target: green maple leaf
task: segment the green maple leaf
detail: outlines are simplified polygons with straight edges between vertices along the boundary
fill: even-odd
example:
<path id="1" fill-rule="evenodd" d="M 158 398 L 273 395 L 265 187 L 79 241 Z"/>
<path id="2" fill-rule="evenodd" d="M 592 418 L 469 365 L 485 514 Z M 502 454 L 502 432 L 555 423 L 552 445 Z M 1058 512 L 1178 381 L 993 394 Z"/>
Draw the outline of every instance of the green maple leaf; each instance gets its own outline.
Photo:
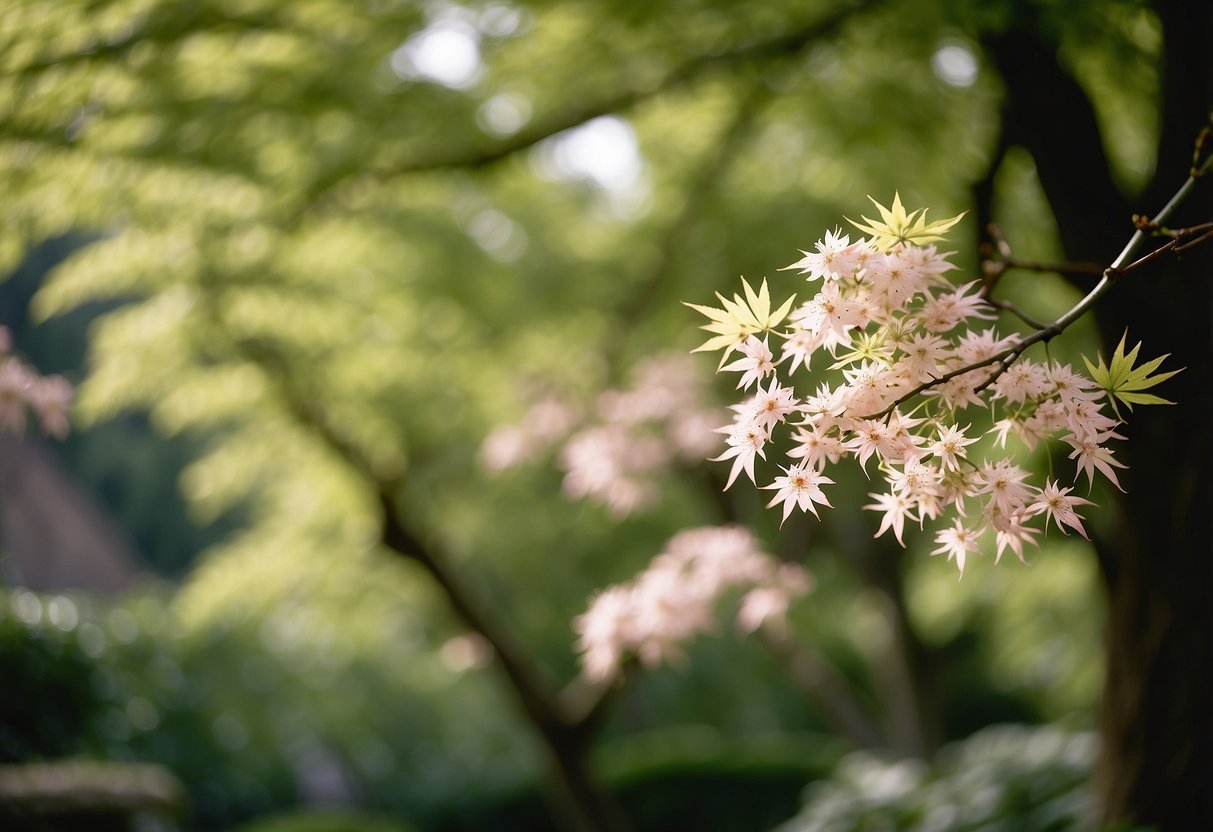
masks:
<path id="1" fill-rule="evenodd" d="M 795 298 L 791 297 L 777 309 L 772 311 L 767 283 L 764 279 L 758 292 L 754 291 L 748 282 L 743 279 L 744 296 L 735 293 L 731 300 L 716 292 L 723 308 L 716 308 L 685 302 L 685 305 L 707 316 L 711 322 L 700 328 L 716 334 L 692 352 L 708 351 L 724 348 L 725 352 L 721 360 L 722 365 L 729 355 L 752 334 L 773 330 L 787 315 Z"/>
<path id="2" fill-rule="evenodd" d="M 1117 417 L 1121 418 L 1116 403 L 1117 399 L 1132 411 L 1134 404 L 1146 405 L 1171 404 L 1175 403 L 1155 395 L 1141 392 L 1157 385 L 1175 375 L 1183 369 L 1151 375 L 1170 354 L 1165 354 L 1137 367 L 1133 367 L 1141 347 L 1140 341 L 1127 355 L 1124 350 L 1127 337 L 1127 328 L 1112 356 L 1110 364 L 1106 366 L 1101 354 L 1097 366 L 1092 364 L 1084 355 L 1083 360 L 1096 384 L 1110 395 L 1109 400 Z"/>
<path id="3" fill-rule="evenodd" d="M 848 218 L 848 222 L 871 237 L 872 244 L 883 251 L 887 251 L 902 243 L 918 245 L 943 239 L 943 234 L 954 226 L 964 215 L 966 211 L 952 218 L 926 223 L 927 209 L 923 208 L 907 214 L 896 192 L 891 208 L 885 207 L 869 196 L 881 215 L 881 222 L 863 216 L 864 223 L 858 223 Z"/>
<path id="4" fill-rule="evenodd" d="M 886 366 L 892 364 L 891 357 L 894 351 L 891 347 L 886 344 L 887 336 L 882 332 L 878 331 L 870 334 L 866 333 L 862 334 L 852 342 L 853 349 L 839 358 L 829 369 L 837 369 L 864 361 L 869 361 Z"/>

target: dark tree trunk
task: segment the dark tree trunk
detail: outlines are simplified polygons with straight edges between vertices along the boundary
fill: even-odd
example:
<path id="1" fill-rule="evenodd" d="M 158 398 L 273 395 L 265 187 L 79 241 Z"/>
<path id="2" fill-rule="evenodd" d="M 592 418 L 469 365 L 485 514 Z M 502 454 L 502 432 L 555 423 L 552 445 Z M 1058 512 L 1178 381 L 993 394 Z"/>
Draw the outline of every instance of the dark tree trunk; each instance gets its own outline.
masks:
<path id="1" fill-rule="evenodd" d="M 1128 493 L 1119 501 L 1116 534 L 1096 542 L 1107 597 L 1106 674 L 1099 724 L 1102 747 L 1097 778 L 1105 820 L 1150 824 L 1162 830 L 1213 829 L 1213 601 L 1213 492 L 1209 474 L 1213 459 L 1213 258 L 1207 246 L 1179 260 L 1164 258 L 1122 280 L 1096 311 L 1106 343 L 1114 343 L 1127 326 L 1131 342 L 1144 341 L 1143 358 L 1170 352 L 1169 368 L 1188 367 L 1158 392 L 1179 403 L 1173 407 L 1139 407 L 1129 418 L 1117 455 L 1130 466 L 1120 479 Z M 1057 60 L 1057 48 L 1041 32 L 1026 27 L 989 42 L 990 52 L 1006 82 L 1007 138 L 1026 147 L 1034 157 L 1068 257 L 1108 263 L 1130 235 L 1129 214 L 1156 212 L 1185 179 L 1194 137 L 1213 107 L 1213 4 L 1196 0 L 1158 3 L 1165 44 L 1158 170 L 1145 196 L 1128 204 L 1112 186 L 1090 102 Z M 1174 228 L 1211 219 L 1213 178 L 1200 186 L 1169 224 Z"/>

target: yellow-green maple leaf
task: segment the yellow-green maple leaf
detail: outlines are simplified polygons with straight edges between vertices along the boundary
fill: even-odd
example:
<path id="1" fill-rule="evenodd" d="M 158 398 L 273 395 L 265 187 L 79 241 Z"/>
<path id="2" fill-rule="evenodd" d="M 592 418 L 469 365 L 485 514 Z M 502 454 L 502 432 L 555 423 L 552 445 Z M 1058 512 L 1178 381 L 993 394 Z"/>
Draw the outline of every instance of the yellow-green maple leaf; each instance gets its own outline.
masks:
<path id="1" fill-rule="evenodd" d="M 771 331 L 780 324 L 789 312 L 795 296 L 791 297 L 777 309 L 772 311 L 767 283 L 764 279 L 758 292 L 754 291 L 748 282 L 743 278 L 744 297 L 736 292 L 731 300 L 717 292 L 716 296 L 722 304 L 721 309 L 685 302 L 684 304 L 709 318 L 710 322 L 700 328 L 716 334 L 692 352 L 709 351 L 725 348 L 721 361 L 722 366 L 729 355 L 750 336 L 760 332 Z"/>
<path id="2" fill-rule="evenodd" d="M 919 245 L 943 239 L 943 234 L 954 226 L 964 215 L 966 211 L 952 218 L 926 223 L 927 209 L 923 208 L 907 214 L 900 200 L 899 194 L 895 193 L 892 206 L 888 209 L 869 196 L 881 215 L 881 222 L 863 216 L 864 224 L 848 219 L 851 224 L 871 237 L 872 244 L 886 252 L 901 243 Z"/>

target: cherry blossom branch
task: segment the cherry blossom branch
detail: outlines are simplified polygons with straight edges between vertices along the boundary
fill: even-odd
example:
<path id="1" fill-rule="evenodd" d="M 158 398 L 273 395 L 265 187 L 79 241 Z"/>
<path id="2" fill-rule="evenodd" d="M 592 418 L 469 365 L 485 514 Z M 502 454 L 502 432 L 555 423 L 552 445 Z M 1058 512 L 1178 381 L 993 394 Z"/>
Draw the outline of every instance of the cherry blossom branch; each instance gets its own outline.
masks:
<path id="1" fill-rule="evenodd" d="M 974 392 L 979 392 L 992 383 L 1032 345 L 1051 340 L 1088 312 L 1112 287 L 1120 277 L 1159 256 L 1162 252 L 1175 249 L 1175 239 L 1135 261 L 1129 262 L 1155 228 L 1160 228 L 1213 165 L 1213 155 L 1202 164 L 1192 169 L 1187 179 L 1157 214 L 1145 223 L 1138 223 L 1138 228 L 1112 264 L 1105 269 L 1098 283 L 1077 303 L 1063 315 L 1051 323 L 1022 338 L 1004 350 L 988 358 L 962 366 L 917 386 L 877 413 L 859 418 L 865 420 L 878 420 L 888 417 L 903 404 L 924 392 L 959 376 L 997 363 L 1001 366 Z M 1211 238 L 1209 234 L 1204 234 L 1191 244 Z M 1206 226 L 1197 226 L 1193 228 L 1204 231 Z"/>

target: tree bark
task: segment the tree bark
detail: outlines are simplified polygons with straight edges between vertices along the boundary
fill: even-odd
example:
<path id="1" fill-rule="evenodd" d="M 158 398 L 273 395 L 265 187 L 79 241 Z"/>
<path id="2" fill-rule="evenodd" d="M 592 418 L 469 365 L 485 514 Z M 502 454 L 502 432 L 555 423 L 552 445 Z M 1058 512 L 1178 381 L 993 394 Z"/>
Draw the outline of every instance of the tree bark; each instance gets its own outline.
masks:
<path id="1" fill-rule="evenodd" d="M 1209 472 L 1213 459 L 1213 398 L 1207 388 L 1213 373 L 1213 258 L 1207 245 L 1178 260 L 1165 257 L 1123 280 L 1096 311 L 1106 344 L 1115 342 L 1128 326 L 1131 345 L 1142 340 L 1147 358 L 1170 351 L 1169 368 L 1188 367 L 1165 385 L 1164 397 L 1179 402 L 1175 407 L 1138 407 L 1121 431 L 1129 438 L 1116 451 L 1129 468 L 1120 479 L 1128 493 L 1119 501 L 1116 534 L 1095 541 L 1108 603 L 1105 636 L 1106 675 L 1099 717 L 1101 748 L 1097 779 L 1104 821 L 1151 825 L 1162 830 L 1213 829 L 1213 683 L 1213 617 L 1207 595 L 1213 586 L 1213 503 Z M 1187 0 L 1156 4 L 1165 36 L 1158 171 L 1141 204 L 1128 205 L 1112 184 L 1090 101 L 1057 60 L 1057 46 L 1037 30 L 1023 28 L 990 41 L 990 52 L 1006 81 L 1008 135 L 1033 155 L 1068 258 L 1107 262 L 1130 233 L 1129 214 L 1155 212 L 1186 177 L 1196 130 L 1209 119 L 1213 72 L 1208 45 L 1213 41 L 1213 5 Z M 1203 184 L 1169 225 L 1177 227 L 1210 219 L 1212 182 Z"/>

